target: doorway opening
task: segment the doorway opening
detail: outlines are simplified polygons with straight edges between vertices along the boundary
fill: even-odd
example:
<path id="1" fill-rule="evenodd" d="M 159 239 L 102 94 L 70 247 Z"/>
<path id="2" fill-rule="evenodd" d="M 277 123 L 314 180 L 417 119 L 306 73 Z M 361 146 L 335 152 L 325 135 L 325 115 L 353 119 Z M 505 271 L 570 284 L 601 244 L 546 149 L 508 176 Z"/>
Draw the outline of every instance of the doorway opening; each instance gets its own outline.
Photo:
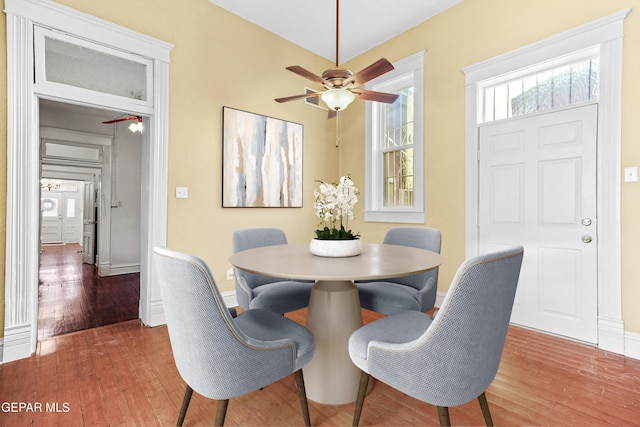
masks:
<path id="1" fill-rule="evenodd" d="M 103 124 L 121 113 L 42 99 L 39 103 L 40 142 L 40 237 L 41 243 L 38 288 L 38 339 L 133 319 L 139 318 L 141 232 L 141 136 L 127 129 L 127 123 Z"/>

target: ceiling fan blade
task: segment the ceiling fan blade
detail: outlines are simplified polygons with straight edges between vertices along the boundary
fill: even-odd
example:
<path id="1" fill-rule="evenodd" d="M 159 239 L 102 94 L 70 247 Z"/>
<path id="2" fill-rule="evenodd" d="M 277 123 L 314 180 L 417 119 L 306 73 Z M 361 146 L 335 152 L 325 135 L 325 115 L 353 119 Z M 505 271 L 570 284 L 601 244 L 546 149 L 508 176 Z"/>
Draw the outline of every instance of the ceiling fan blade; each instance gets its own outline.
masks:
<path id="1" fill-rule="evenodd" d="M 362 89 L 353 89 L 350 91 L 361 99 L 365 100 L 381 102 L 386 103 L 394 103 L 398 99 L 399 95 L 397 94 L 393 94 Z"/>
<path id="2" fill-rule="evenodd" d="M 312 98 L 320 96 L 323 92 L 311 92 L 313 93 L 308 93 L 304 94 L 285 97 L 275 99 L 275 101 L 281 103 L 306 98 Z"/>
<path id="3" fill-rule="evenodd" d="M 142 117 L 130 114 L 128 116 L 106 121 L 101 122 L 104 124 L 109 124 L 126 121 L 136 120 L 138 121 L 142 121 Z"/>
<path id="4" fill-rule="evenodd" d="M 286 67 L 286 69 L 292 72 L 310 80 L 322 85 L 326 83 L 324 79 L 300 66 L 295 65 L 293 66 Z"/>
<path id="5" fill-rule="evenodd" d="M 355 86 L 359 86 L 394 69 L 394 67 L 386 58 L 382 58 L 357 73 L 344 84 L 352 84 Z"/>
<path id="6" fill-rule="evenodd" d="M 330 119 L 334 118 L 336 117 L 338 113 L 337 111 L 332 109 L 328 109 L 328 113 L 327 118 Z"/>

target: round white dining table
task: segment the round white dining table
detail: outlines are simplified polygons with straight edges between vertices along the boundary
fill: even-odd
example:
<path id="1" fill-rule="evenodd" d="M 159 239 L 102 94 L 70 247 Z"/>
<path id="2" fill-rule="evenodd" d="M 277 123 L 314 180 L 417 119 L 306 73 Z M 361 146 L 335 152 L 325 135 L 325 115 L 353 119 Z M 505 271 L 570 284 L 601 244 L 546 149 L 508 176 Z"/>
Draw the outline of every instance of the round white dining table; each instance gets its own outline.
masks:
<path id="1" fill-rule="evenodd" d="M 306 327 L 313 333 L 316 343 L 314 358 L 303 370 L 307 395 L 310 400 L 325 404 L 346 404 L 356 401 L 360 372 L 351 361 L 348 352 L 348 341 L 351 334 L 363 324 L 358 293 L 354 280 L 372 280 L 398 277 L 420 273 L 437 267 L 443 262 L 439 253 L 411 247 L 383 244 L 365 244 L 360 255 L 341 258 L 315 256 L 309 252 L 309 244 L 288 244 L 261 247 L 239 252 L 233 255 L 229 260 L 234 267 L 254 273 L 276 277 L 300 280 L 314 280 L 307 316 Z"/>

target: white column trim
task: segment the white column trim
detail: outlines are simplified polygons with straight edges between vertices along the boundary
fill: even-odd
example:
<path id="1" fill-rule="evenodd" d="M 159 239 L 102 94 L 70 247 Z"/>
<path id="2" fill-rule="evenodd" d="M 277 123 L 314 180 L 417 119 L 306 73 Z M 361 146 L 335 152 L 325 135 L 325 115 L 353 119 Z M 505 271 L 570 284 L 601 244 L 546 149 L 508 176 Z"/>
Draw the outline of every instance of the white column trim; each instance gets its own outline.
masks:
<path id="1" fill-rule="evenodd" d="M 29 77 L 32 73 L 33 65 L 33 56 L 20 53 L 31 50 L 32 42 L 31 23 L 26 19 L 13 15 L 7 15 L 7 101 L 9 107 L 7 113 L 7 200 L 6 237 L 5 306 L 5 324 L 3 354 L 3 361 L 9 361 L 28 356 L 35 351 L 37 316 L 38 250 L 38 230 L 34 227 L 28 227 L 30 223 L 38 224 L 39 200 L 38 168 L 39 160 L 39 144 L 29 144 L 24 142 L 37 138 L 37 123 L 31 120 L 37 103 L 30 89 Z"/>
<path id="2" fill-rule="evenodd" d="M 465 164 L 466 168 L 466 202 L 465 211 L 466 257 L 474 256 L 479 252 L 478 231 L 478 136 L 479 110 L 478 89 L 482 82 L 513 71 L 574 52 L 598 46 L 600 51 L 600 91 L 598 123 L 598 185 L 597 189 L 599 238 L 598 243 L 598 318 L 599 347 L 617 353 L 624 354 L 624 328 L 621 309 L 620 202 L 621 103 L 622 83 L 622 55 L 623 23 L 631 9 L 626 9 L 540 41 L 465 68 L 466 80 L 465 132 L 466 146 Z"/>
<path id="3" fill-rule="evenodd" d="M 168 118 L 169 96 L 168 76 L 169 70 L 168 64 L 159 62 L 154 68 L 154 84 L 156 119 L 151 119 L 149 137 L 143 141 L 143 151 L 146 155 L 142 165 L 142 174 L 147 176 L 148 188 L 141 207 L 143 214 L 147 212 L 148 222 L 141 224 L 141 236 L 146 235 L 146 239 L 140 239 L 147 245 L 141 248 L 141 294 L 140 317 L 146 325 L 154 326 L 166 323 L 158 281 L 152 262 L 153 246 L 166 246 L 167 230 L 168 142 L 168 120 L 160 119 L 164 117 Z M 145 163 L 148 161 L 152 162 L 151 167 Z"/>

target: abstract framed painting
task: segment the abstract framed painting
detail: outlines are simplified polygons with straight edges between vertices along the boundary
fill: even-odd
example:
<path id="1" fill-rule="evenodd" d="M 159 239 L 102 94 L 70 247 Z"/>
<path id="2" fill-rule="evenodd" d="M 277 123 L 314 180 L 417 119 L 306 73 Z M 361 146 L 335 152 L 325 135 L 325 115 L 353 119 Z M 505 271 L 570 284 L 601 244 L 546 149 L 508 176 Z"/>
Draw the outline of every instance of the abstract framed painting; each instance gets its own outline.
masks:
<path id="1" fill-rule="evenodd" d="M 223 114 L 223 207 L 302 207 L 302 168 L 303 126 L 300 124 L 240 110 L 224 106 Z"/>

